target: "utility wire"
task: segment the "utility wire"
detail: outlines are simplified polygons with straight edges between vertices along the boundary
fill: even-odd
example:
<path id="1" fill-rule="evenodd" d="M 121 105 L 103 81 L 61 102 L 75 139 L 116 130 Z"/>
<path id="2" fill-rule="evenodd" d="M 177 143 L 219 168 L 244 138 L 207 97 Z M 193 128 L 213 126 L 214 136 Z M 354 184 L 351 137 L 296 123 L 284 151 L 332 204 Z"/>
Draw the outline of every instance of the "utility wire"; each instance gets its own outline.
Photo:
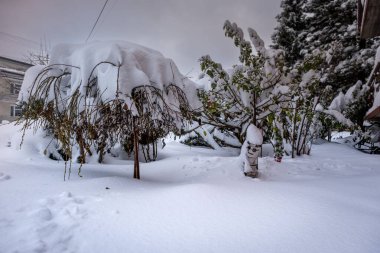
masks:
<path id="1" fill-rule="evenodd" d="M 85 42 L 87 43 L 87 42 L 91 36 L 101 16 L 109 0 L 106 0 L 106 1 L 103 6 L 100 13 L 99 14 L 89 34 Z"/>

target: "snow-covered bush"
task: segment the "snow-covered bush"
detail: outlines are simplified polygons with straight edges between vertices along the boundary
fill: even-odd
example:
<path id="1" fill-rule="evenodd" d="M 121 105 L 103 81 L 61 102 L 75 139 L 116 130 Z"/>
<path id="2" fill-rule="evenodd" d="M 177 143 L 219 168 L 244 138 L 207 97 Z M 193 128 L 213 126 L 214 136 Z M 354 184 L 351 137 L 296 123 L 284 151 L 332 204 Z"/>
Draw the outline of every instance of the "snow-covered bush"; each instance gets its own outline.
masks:
<path id="1" fill-rule="evenodd" d="M 246 175 L 257 176 L 257 161 L 258 153 L 252 154 L 248 153 L 260 149 L 262 143 L 257 147 L 251 147 L 253 144 L 246 143 L 248 125 L 260 129 L 260 134 L 264 134 L 268 136 L 272 126 L 267 122 L 269 117 L 274 115 L 281 110 L 282 106 L 288 106 L 291 92 L 284 64 L 284 56 L 282 50 L 270 49 L 266 48 L 263 41 L 259 36 L 256 31 L 250 28 L 248 30 L 250 41 L 245 40 L 243 31 L 234 23 L 226 21 L 224 25 L 225 34 L 233 40 L 236 47 L 240 48 L 240 54 L 239 59 L 241 64 L 233 66 L 231 71 L 224 70 L 221 65 L 212 60 L 210 56 L 203 56 L 200 60 L 201 68 L 204 74 L 210 81 L 210 89 L 205 89 L 200 91 L 200 98 L 203 105 L 203 114 L 202 123 L 214 126 L 218 130 L 217 133 L 228 133 L 234 135 L 236 139 L 243 143 L 242 150 L 242 156 L 244 159 L 250 154 L 250 161 L 244 162 L 246 168 L 244 168 Z M 248 164 L 252 165 L 251 171 L 248 171 Z M 256 161 L 251 160 L 255 157 Z"/>
<path id="2" fill-rule="evenodd" d="M 235 44 L 240 50 L 240 65 L 235 65 L 232 71 L 229 72 L 223 69 L 221 65 L 212 60 L 210 56 L 203 56 L 200 60 L 201 68 L 204 73 L 210 80 L 210 89 L 200 90 L 200 98 L 202 102 L 204 116 L 201 122 L 212 125 L 224 131 L 229 131 L 234 134 L 243 144 L 247 127 L 251 124 L 263 127 L 262 122 L 268 115 L 276 111 L 282 99 L 285 98 L 289 91 L 289 87 L 285 85 L 283 72 L 282 70 L 283 56 L 281 50 L 276 50 L 266 49 L 262 40 L 258 35 L 254 29 L 249 28 L 249 34 L 251 42 L 245 40 L 243 32 L 236 24 L 226 21 L 224 25 L 224 29 L 227 36 L 233 39 Z"/>
<path id="3" fill-rule="evenodd" d="M 329 87 L 324 87 L 320 81 L 320 77 L 319 70 L 324 60 L 324 54 L 317 50 L 293 67 L 290 79 L 292 86 L 292 97 L 289 108 L 287 111 L 286 129 L 292 131 L 287 135 L 290 136 L 290 142 L 292 145 L 292 156 L 306 154 L 310 154 L 312 142 L 318 132 L 319 121 L 317 113 L 318 105 L 324 102 L 329 91 Z"/>
<path id="4" fill-rule="evenodd" d="M 61 157 L 71 161 L 74 157 L 73 147 L 79 149 L 78 162 L 85 163 L 87 155 L 98 154 L 100 163 L 105 153 L 117 144 L 121 145 L 128 154 L 133 152 L 138 163 L 138 144 L 141 144 L 146 161 L 154 160 L 157 155 L 157 140 L 167 135 L 170 131 L 179 134 L 184 128 L 187 121 L 191 121 L 195 112 L 201 105 L 197 97 L 197 93 L 195 84 L 180 74 L 172 60 L 166 58 L 159 52 L 131 43 L 117 41 L 115 42 L 95 42 L 83 45 L 75 45 L 63 44 L 54 48 L 48 66 L 36 66 L 29 69 L 26 73 L 19 97 L 24 111 L 21 121 L 25 129 L 31 126 L 44 128 L 59 142 Z"/>
<path id="5" fill-rule="evenodd" d="M 235 45 L 240 49 L 240 65 L 235 65 L 231 71 L 224 70 L 221 65 L 213 61 L 209 55 L 201 58 L 201 68 L 210 81 L 210 89 L 200 91 L 200 98 L 203 104 L 203 110 L 204 116 L 201 122 L 206 123 L 233 134 L 243 143 L 248 125 L 252 124 L 262 129 L 266 141 L 271 142 L 276 150 L 276 157 L 280 160 L 284 152 L 284 143 L 291 143 L 293 155 L 309 154 L 312 140 L 315 136 L 316 130 L 316 106 L 323 100 L 328 90 L 321 86 L 318 70 L 324 60 L 323 53 L 317 51 L 292 67 L 285 66 L 284 51 L 277 49 L 267 49 L 262 40 L 253 29 L 248 29 L 251 42 L 245 40 L 243 31 L 234 23 L 226 21 L 224 28 L 226 35 L 234 40 Z"/>

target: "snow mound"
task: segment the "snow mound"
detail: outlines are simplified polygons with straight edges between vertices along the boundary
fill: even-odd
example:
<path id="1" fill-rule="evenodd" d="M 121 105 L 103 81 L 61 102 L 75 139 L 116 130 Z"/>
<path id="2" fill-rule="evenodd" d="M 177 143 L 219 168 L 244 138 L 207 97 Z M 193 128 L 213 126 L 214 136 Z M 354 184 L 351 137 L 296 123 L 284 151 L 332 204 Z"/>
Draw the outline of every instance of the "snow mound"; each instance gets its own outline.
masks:
<path id="1" fill-rule="evenodd" d="M 133 89 L 142 86 L 152 86 L 164 92 L 169 85 L 175 85 L 183 90 L 192 108 L 196 108 L 200 107 L 200 103 L 197 97 L 196 84 L 182 75 L 175 64 L 171 59 L 166 58 L 159 52 L 133 43 L 121 41 L 111 41 L 109 42 L 93 42 L 86 44 L 59 44 L 53 48 L 50 61 L 48 67 L 35 66 L 26 72 L 24 82 L 20 93 L 19 100 L 27 100 L 33 88 L 33 84 L 38 76 L 42 78 L 42 71 L 44 71 L 43 78 L 51 77 L 62 78 L 60 85 L 60 90 L 64 96 L 70 97 L 78 88 L 82 95 L 88 94 L 89 89 L 100 91 L 102 101 L 106 102 L 117 97 L 128 103 Z M 93 87 L 91 82 L 96 80 L 96 87 Z M 50 92 L 52 96 L 55 92 Z"/>
<path id="2" fill-rule="evenodd" d="M 18 100 L 21 101 L 26 101 L 29 97 L 29 95 L 35 81 L 41 72 L 44 70 L 45 66 L 40 65 L 36 65 L 29 68 L 25 73 L 22 85 L 18 96 Z"/>
<path id="3" fill-rule="evenodd" d="M 263 138 L 262 131 L 254 125 L 252 124 L 250 124 L 247 129 L 247 131 L 246 140 L 251 144 L 261 145 L 263 142 Z"/>

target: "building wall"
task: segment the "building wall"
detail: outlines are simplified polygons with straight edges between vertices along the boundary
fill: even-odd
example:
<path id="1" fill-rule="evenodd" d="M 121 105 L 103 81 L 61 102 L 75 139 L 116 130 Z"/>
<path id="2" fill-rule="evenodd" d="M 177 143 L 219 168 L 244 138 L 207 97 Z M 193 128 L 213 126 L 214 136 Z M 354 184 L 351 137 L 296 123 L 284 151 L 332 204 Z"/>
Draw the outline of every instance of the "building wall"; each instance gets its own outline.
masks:
<path id="1" fill-rule="evenodd" d="M 5 120 L 12 121 L 17 119 L 19 117 L 11 116 L 11 107 L 16 105 L 18 95 L 16 90 L 12 89 L 12 84 L 14 88 L 15 87 L 22 84 L 23 77 L 25 72 L 28 68 L 32 66 L 32 65 L 25 63 L 2 57 L 0 57 L 0 121 Z"/>

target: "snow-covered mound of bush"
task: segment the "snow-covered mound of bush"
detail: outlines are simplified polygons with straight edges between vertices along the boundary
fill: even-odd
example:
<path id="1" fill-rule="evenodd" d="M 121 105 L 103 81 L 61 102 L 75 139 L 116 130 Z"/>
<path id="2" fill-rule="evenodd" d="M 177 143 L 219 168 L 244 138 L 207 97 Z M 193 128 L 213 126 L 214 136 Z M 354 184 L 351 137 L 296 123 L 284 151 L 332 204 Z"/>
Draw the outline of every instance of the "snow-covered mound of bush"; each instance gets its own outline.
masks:
<path id="1" fill-rule="evenodd" d="M 175 64 L 171 59 L 166 58 L 159 52 L 133 43 L 122 41 L 114 41 L 110 42 L 93 42 L 86 44 L 60 44 L 53 48 L 48 66 L 34 66 L 26 72 L 24 80 L 18 100 L 26 101 L 35 87 L 33 84 L 40 79 L 53 78 L 60 78 L 61 83 L 59 88 L 63 95 L 68 96 L 72 95 L 77 89 L 84 95 L 88 95 L 89 87 L 93 93 L 97 88 L 103 102 L 113 99 L 117 96 L 132 106 L 130 100 L 131 93 L 134 88 L 144 86 L 152 86 L 162 91 L 172 84 L 182 89 L 193 109 L 200 107 L 200 104 L 196 94 L 196 84 L 191 81 L 182 75 Z M 169 96 L 165 98 L 170 101 L 169 105 L 177 105 L 174 99 Z M 50 96 L 54 96 L 52 89 Z M 96 79 L 96 84 L 91 83 Z"/>
<path id="2" fill-rule="evenodd" d="M 181 134 L 195 117 L 201 105 L 197 95 L 197 85 L 182 75 L 172 60 L 164 57 L 161 53 L 132 43 L 120 41 L 112 42 L 95 42 L 80 45 L 68 44 L 62 44 L 55 47 L 52 52 L 48 66 L 34 66 L 27 71 L 20 92 L 19 99 L 23 105 L 24 131 L 31 126 L 44 128 L 57 142 L 57 150 L 64 160 L 71 160 L 76 157 L 79 162 L 84 163 L 87 156 L 98 154 L 100 163 L 105 153 L 116 146 L 121 146 L 129 155 L 139 149 L 138 142 L 142 147 L 145 160 L 150 161 L 157 157 L 157 140 L 166 136 L 170 132 Z M 48 156 L 57 152 L 53 150 L 46 152 Z M 74 150 L 79 150 L 79 156 L 74 156 Z"/>

